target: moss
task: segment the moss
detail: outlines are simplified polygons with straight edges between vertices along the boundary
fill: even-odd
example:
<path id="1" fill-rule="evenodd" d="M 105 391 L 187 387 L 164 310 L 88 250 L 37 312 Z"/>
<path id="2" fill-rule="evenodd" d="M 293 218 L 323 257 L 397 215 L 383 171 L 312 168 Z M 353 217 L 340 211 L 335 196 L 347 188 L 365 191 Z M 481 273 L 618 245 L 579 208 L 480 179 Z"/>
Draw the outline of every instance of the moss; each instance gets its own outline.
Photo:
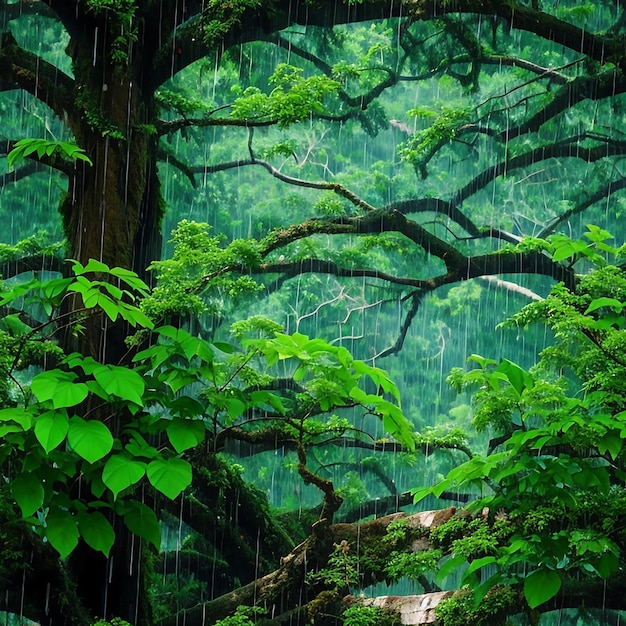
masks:
<path id="1" fill-rule="evenodd" d="M 372 606 L 363 606 L 356 604 L 347 608 L 342 615 L 344 626 L 393 626 L 401 622 L 397 614 L 387 611 L 380 607 Z"/>
<path id="2" fill-rule="evenodd" d="M 470 623 L 474 626 L 505 626 L 511 623 L 507 616 L 520 612 L 524 606 L 522 596 L 511 587 L 495 587 L 490 590 L 477 607 L 475 606 L 474 595 L 470 590 L 462 590 L 450 598 L 443 601 L 438 605 L 436 612 L 438 623 L 442 626 L 466 626 Z"/>

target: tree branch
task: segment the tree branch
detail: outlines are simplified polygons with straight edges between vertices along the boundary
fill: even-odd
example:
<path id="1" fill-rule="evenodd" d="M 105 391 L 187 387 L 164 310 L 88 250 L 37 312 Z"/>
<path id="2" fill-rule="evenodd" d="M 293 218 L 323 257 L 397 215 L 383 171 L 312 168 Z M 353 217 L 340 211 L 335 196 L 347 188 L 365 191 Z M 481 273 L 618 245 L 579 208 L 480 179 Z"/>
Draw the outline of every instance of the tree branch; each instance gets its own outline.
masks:
<path id="1" fill-rule="evenodd" d="M 23 89 L 49 106 L 62 120 L 69 111 L 76 114 L 73 96 L 74 80 L 53 65 L 20 47 L 10 32 L 4 32 L 1 37 L 0 50 L 0 78 L 6 86 Z"/>

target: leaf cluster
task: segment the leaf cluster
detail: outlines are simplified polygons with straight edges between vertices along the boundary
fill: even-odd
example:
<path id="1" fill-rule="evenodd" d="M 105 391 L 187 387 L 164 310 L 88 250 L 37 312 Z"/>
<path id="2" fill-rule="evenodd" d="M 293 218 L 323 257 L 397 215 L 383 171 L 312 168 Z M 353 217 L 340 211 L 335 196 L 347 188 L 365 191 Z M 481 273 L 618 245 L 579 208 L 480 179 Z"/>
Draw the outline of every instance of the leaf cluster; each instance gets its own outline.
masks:
<path id="1" fill-rule="evenodd" d="M 92 165 L 94 165 L 85 153 L 85 150 L 74 144 L 62 141 L 55 141 L 33 138 L 26 138 L 16 141 L 13 148 L 7 155 L 7 166 L 11 169 L 28 157 L 36 155 L 39 160 L 45 156 L 53 159 L 58 158 L 72 162 L 80 160 Z"/>
<path id="2" fill-rule="evenodd" d="M 33 328 L 14 317 L 3 320 L 25 351 L 26 340 L 58 324 L 64 315 L 58 313 L 64 300 L 77 297 L 80 304 L 63 322 L 77 333 L 90 316 L 107 317 L 110 324 L 121 318 L 151 340 L 128 364 L 107 364 L 76 352 L 59 356 L 58 364 L 35 375 L 18 405 L 0 409 L 0 465 L 12 465 L 12 477 L 5 485 L 27 521 L 64 557 L 70 554 L 81 539 L 94 549 L 108 555 L 115 541 L 114 519 L 120 517 L 130 531 L 159 547 L 161 533 L 155 512 L 134 496 L 143 484 L 172 500 L 192 485 L 192 466 L 185 454 L 238 423 L 245 428 L 247 419 L 257 414 L 270 415 L 304 437 L 308 433 L 301 425 L 309 415 L 294 420 L 294 412 L 303 400 L 275 384 L 274 369 L 283 377 L 285 367 L 316 414 L 352 404 L 360 404 L 380 417 L 386 430 L 410 449 L 414 444 L 411 426 L 400 410 L 398 389 L 383 371 L 354 359 L 347 350 L 297 334 L 291 336 L 275 332 L 275 326 L 255 319 L 239 324 L 242 348 L 224 342 L 208 341 L 173 326 L 156 327 L 140 308 L 140 300 L 150 294 L 146 285 L 132 272 L 93 260 L 84 265 L 72 260 L 70 278 L 35 279 L 14 285 L 0 296 L 0 306 L 40 306 L 47 318 Z M 347 421 L 331 415 L 326 426 L 319 422 L 309 435 L 313 438 L 322 432 L 343 433 L 348 426 Z M 181 245 L 198 240 L 211 254 L 216 246 L 206 240 L 205 233 L 192 229 L 179 234 Z M 359 385 L 376 385 L 382 395 L 368 394 Z M 72 489 L 78 476 L 87 499 Z M 9 375 L 23 362 L 15 357 L 8 368 Z M 248 385 L 252 372 L 258 372 L 254 386 Z M 231 254 L 244 259 L 244 250 Z"/>
<path id="3" fill-rule="evenodd" d="M 338 82 L 324 75 L 316 75 L 305 78 L 302 74 L 303 69 L 286 64 L 280 64 L 269 78 L 269 82 L 276 85 L 269 95 L 265 94 L 257 87 L 248 87 L 233 103 L 231 110 L 231 116 L 236 119 L 244 119 L 260 121 L 276 121 L 280 128 L 284 128 L 292 124 L 307 119 L 312 115 L 324 112 L 323 99 L 335 93 L 339 86 Z"/>

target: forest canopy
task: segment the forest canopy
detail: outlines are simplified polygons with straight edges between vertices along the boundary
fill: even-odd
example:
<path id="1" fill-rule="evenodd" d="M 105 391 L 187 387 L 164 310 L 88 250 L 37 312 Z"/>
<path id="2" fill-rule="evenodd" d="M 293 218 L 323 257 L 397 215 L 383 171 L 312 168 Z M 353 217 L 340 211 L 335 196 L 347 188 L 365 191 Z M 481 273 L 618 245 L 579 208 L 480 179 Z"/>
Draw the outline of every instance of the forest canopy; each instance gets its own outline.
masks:
<path id="1" fill-rule="evenodd" d="M 623 7 L 614 3 L 428 1 L 298 2 L 247 0 L 3 0 L 0 51 L 0 209 L 4 224 L 0 254 L 0 599 L 6 622 L 52 624 L 305 624 L 550 624 L 552 619 L 618 624 L 623 606 L 624 537 L 625 327 L 623 128 L 626 54 Z"/>

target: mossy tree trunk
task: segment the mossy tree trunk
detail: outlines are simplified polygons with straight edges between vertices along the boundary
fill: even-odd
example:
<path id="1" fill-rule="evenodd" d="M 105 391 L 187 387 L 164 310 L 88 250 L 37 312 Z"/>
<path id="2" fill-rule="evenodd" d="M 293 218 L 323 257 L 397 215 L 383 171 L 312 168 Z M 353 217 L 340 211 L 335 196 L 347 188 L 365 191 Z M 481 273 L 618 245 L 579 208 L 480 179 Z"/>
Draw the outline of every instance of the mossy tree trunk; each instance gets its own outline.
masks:
<path id="1" fill-rule="evenodd" d="M 153 132 L 153 93 L 142 86 L 145 59 L 131 37 L 121 46 L 119 38 L 124 36 L 119 20 L 105 11 L 94 15 L 87 11 L 82 17 L 79 30 L 73 33 L 68 51 L 72 58 L 74 73 L 74 107 L 66 119 L 79 147 L 84 149 L 92 164 L 80 162 L 68 182 L 68 192 L 62 203 L 61 211 L 71 257 L 84 264 L 95 258 L 111 267 L 131 268 L 145 279 L 147 265 L 161 255 L 160 197 L 156 166 L 157 137 Z M 152 624 L 151 612 L 147 599 L 147 577 L 141 540 L 133 535 L 119 519 L 111 519 L 117 536 L 108 560 L 81 543 L 70 559 L 69 567 L 77 586 L 77 594 L 94 617 L 120 617 L 138 626 Z M 124 340 L 131 330 L 121 321 L 113 323 L 101 314 L 90 316 L 82 322 L 84 330 L 77 338 L 69 332 L 64 340 L 66 351 L 77 350 L 104 363 L 120 363 L 127 351 Z M 90 419 L 106 419 L 108 415 L 98 415 L 97 409 L 90 411 Z M 69 302 L 68 307 L 78 306 L 79 302 Z M 123 417 L 115 427 L 121 430 Z"/>

